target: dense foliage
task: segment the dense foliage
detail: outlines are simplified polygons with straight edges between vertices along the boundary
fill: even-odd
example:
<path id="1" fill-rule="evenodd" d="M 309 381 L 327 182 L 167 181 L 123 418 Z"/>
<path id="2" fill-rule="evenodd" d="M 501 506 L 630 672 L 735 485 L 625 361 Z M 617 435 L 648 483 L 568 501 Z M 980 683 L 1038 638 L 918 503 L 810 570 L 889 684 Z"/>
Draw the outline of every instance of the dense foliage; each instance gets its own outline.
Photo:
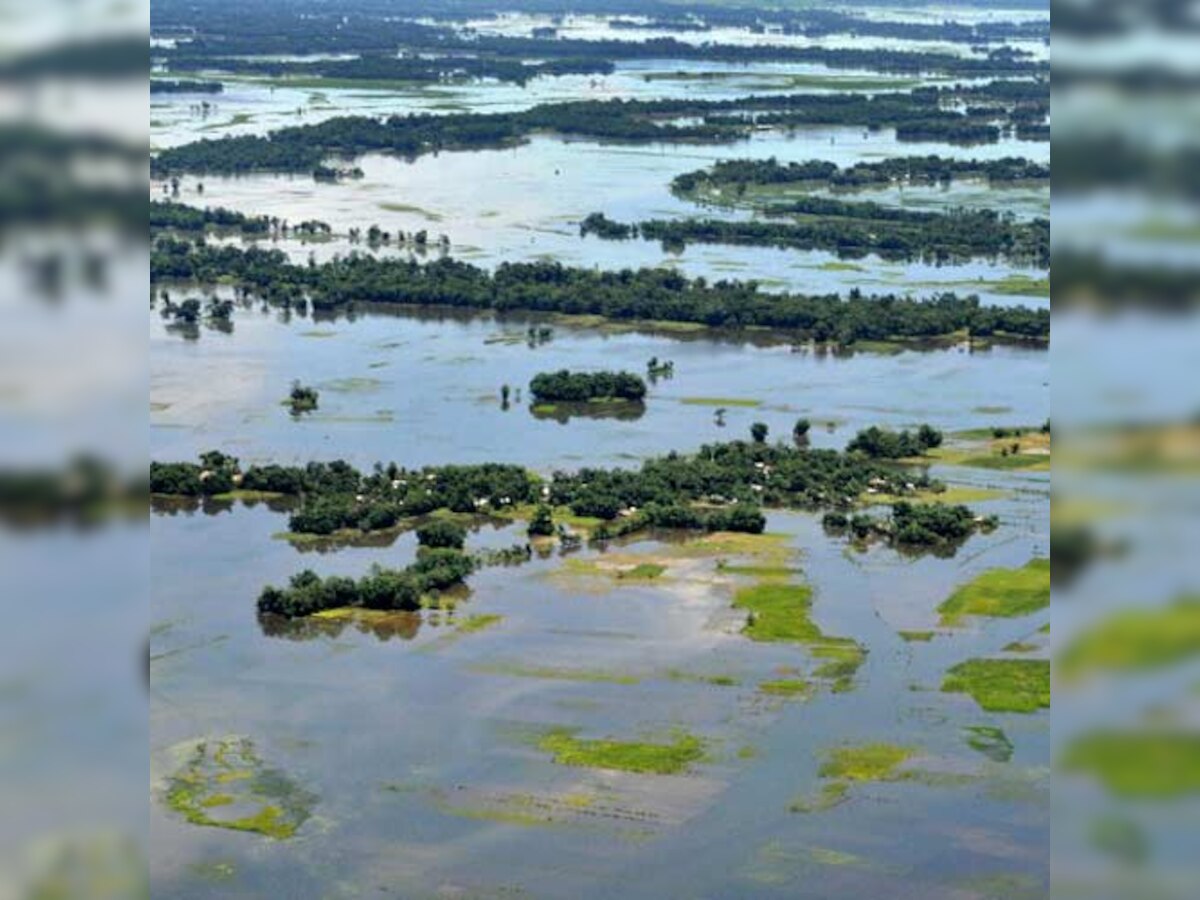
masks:
<path id="1" fill-rule="evenodd" d="M 308 569 L 292 577 L 285 588 L 266 586 L 260 593 L 257 603 L 259 613 L 289 617 L 301 617 L 332 609 L 354 608 L 415 611 L 439 592 L 463 583 L 475 567 L 470 557 L 455 549 L 422 549 L 415 563 L 401 570 L 386 569 L 376 566 L 363 578 L 356 580 L 343 576 L 322 577 Z"/>
<path id="2" fill-rule="evenodd" d="M 747 186 L 800 185 L 807 187 L 852 188 L 897 184 L 943 185 L 958 179 L 985 179 L 994 185 L 1021 182 L 1049 183 L 1050 166 L 1018 157 L 1005 157 L 993 160 L 957 159 L 935 155 L 895 157 L 877 161 L 861 162 L 845 167 L 823 160 L 781 163 L 774 157 L 765 160 L 747 159 L 722 160 L 709 168 L 683 173 L 673 180 L 671 189 L 686 196 L 702 189 L 732 185 L 741 191 Z"/>
<path id="3" fill-rule="evenodd" d="M 645 397 L 647 390 L 646 382 L 639 376 L 626 372 L 572 372 L 566 369 L 555 372 L 538 374 L 530 381 L 529 390 L 535 401 L 577 403 L 605 399 L 640 401 Z"/>
<path id="4" fill-rule="evenodd" d="M 898 432 L 881 429 L 875 426 L 859 431 L 846 447 L 847 452 L 860 454 L 873 459 L 900 459 L 919 456 L 931 449 L 941 446 L 943 439 L 942 433 L 928 424 L 922 424 L 914 433 L 906 429 Z"/>
<path id="5" fill-rule="evenodd" d="M 254 216 L 221 207 L 200 209 L 170 200 L 156 200 L 149 203 L 149 225 L 151 232 L 166 230 L 191 233 L 236 231 L 245 237 L 261 237 L 271 235 L 326 235 L 332 232 L 330 224 L 317 220 L 305 220 L 293 226 L 286 220 L 264 215 Z"/>
<path id="6" fill-rule="evenodd" d="M 861 542 L 880 540 L 890 545 L 921 550 L 930 549 L 954 549 L 977 531 L 990 531 L 998 525 L 996 518 L 978 516 L 965 506 L 942 504 L 913 504 L 906 501 L 893 504 L 890 516 L 877 517 L 864 513 L 858 513 L 848 516 L 839 512 L 827 513 L 822 521 L 826 529 L 836 534 L 846 533 L 854 540 Z"/>
<path id="7" fill-rule="evenodd" d="M 390 153 L 410 158 L 439 151 L 509 146 L 539 131 L 609 141 L 654 142 L 730 141 L 748 136 L 753 126 L 845 125 L 875 129 L 893 127 L 901 140 L 995 141 L 1015 108 L 1048 109 L 1048 88 L 1044 82 L 1032 82 L 1018 90 L 1035 92 L 1033 100 L 1019 92 L 1014 98 L 1003 91 L 978 93 L 984 89 L 929 88 L 872 95 L 854 93 L 753 95 L 732 100 L 680 99 L 589 101 L 543 104 L 518 112 L 392 115 L 382 119 L 345 115 L 317 123 L 279 129 L 266 136 L 246 135 L 202 140 L 160 151 L 152 160 L 152 175 L 157 178 L 180 172 L 234 173 L 251 171 L 310 172 L 320 169 L 330 156 L 351 157 L 370 152 Z"/>
<path id="8" fill-rule="evenodd" d="M 214 94 L 223 92 L 223 85 L 220 81 L 204 80 L 195 80 L 179 79 L 175 80 L 159 79 L 150 79 L 149 94 L 198 93 Z"/>
<path id="9" fill-rule="evenodd" d="M 730 328 L 757 326 L 796 332 L 797 336 L 847 344 L 868 339 L 940 337 L 962 330 L 977 336 L 1004 334 L 1042 340 L 1049 337 L 1050 312 L 1026 307 L 984 307 L 975 298 L 944 294 L 925 301 L 893 295 L 867 297 L 854 292 L 844 299 L 836 295 L 813 296 L 764 293 L 755 282 L 690 280 L 676 272 L 663 269 L 604 271 L 568 267 L 556 262 L 504 263 L 493 272 L 448 258 L 425 263 L 412 260 L 355 255 L 310 266 L 292 264 L 281 251 L 254 248 L 218 247 L 163 237 L 156 242 L 151 259 L 151 283 L 174 280 L 208 283 L 225 282 L 272 302 L 290 304 L 308 298 L 316 310 L 337 311 L 355 302 L 515 312 L 601 315 L 614 320 L 661 320 Z"/>
<path id="10" fill-rule="evenodd" d="M 581 225 L 581 234 L 594 233 L 603 238 L 619 239 L 639 234 L 645 239 L 661 241 L 666 248 L 681 248 L 690 243 L 707 243 L 762 246 L 834 252 L 843 257 L 859 257 L 872 252 L 888 260 L 922 260 L 938 262 L 982 257 L 1001 258 L 1048 268 L 1050 256 L 1050 220 L 1019 221 L 1011 214 L 988 209 L 953 209 L 943 213 L 891 207 L 867 201 L 846 201 L 814 196 L 772 205 L 763 210 L 770 215 L 795 217 L 791 222 L 697 219 L 649 220 L 629 225 L 613 222 L 597 212 L 588 216 Z"/>

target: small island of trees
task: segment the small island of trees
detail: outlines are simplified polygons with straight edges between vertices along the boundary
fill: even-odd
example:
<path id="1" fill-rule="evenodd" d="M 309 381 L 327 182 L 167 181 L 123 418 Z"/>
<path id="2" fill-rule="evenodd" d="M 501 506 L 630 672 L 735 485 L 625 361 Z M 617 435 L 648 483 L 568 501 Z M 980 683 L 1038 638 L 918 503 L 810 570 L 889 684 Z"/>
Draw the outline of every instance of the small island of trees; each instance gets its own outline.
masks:
<path id="1" fill-rule="evenodd" d="M 639 376 L 628 372 L 572 372 L 566 369 L 550 373 L 539 373 L 530 381 L 529 391 L 536 403 L 581 403 L 611 401 L 642 402 L 647 392 L 646 381 Z"/>
<path id="2" fill-rule="evenodd" d="M 319 392 L 314 388 L 302 384 L 297 380 L 292 382 L 292 387 L 288 398 L 286 402 L 294 416 L 313 411 L 318 408 L 319 398 Z"/>

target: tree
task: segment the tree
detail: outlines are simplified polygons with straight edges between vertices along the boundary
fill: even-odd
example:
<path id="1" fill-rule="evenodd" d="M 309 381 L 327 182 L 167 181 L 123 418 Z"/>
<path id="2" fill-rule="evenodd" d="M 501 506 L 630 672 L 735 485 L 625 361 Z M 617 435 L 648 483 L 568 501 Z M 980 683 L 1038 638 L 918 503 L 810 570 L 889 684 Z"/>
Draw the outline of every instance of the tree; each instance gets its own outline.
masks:
<path id="1" fill-rule="evenodd" d="M 758 444 L 765 443 L 769 433 L 769 428 L 767 424 L 760 422 L 756 422 L 751 425 L 751 435 L 754 442 Z"/>
<path id="2" fill-rule="evenodd" d="M 528 535 L 532 537 L 547 536 L 553 536 L 555 532 L 553 517 L 550 507 L 544 504 L 539 504 L 534 513 L 527 530 Z"/>
<path id="3" fill-rule="evenodd" d="M 794 441 L 798 446 L 802 446 L 808 442 L 808 437 L 811 426 L 810 421 L 806 418 L 799 418 L 796 422 L 793 428 L 793 437 Z"/>
<path id="4" fill-rule="evenodd" d="M 421 547 L 461 549 L 464 545 L 466 537 L 466 530 L 458 524 L 448 520 L 438 519 L 425 524 L 419 527 L 416 532 L 418 543 Z"/>

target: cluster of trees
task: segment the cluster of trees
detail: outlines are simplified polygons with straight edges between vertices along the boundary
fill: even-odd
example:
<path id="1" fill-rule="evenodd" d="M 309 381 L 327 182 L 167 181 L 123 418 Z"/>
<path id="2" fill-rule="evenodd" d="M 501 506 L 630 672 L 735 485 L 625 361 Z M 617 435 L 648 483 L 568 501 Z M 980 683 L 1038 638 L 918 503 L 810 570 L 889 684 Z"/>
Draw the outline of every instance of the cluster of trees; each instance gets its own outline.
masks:
<path id="1" fill-rule="evenodd" d="M 292 415 L 298 415 L 316 410 L 319 403 L 319 392 L 315 388 L 303 385 L 298 380 L 293 382 L 287 401 Z"/>
<path id="2" fill-rule="evenodd" d="M 155 6 L 155 36 L 181 35 L 192 39 L 177 49 L 184 52 L 234 55 L 395 52 L 398 47 L 431 52 L 470 48 L 479 53 L 552 58 L 571 55 L 573 42 L 553 41 L 559 30 L 552 25 L 532 28 L 533 39 L 516 42 L 477 34 L 464 23 L 519 10 L 559 17 L 568 9 L 607 17 L 614 30 L 651 29 L 678 31 L 706 31 L 715 27 L 737 28 L 760 34 L 768 31 L 813 36 L 852 34 L 912 40 L 933 40 L 981 45 L 1014 39 L 1045 40 L 1049 38 L 1049 18 L 1005 19 L 971 22 L 944 20 L 938 22 L 873 19 L 848 11 L 783 6 L 768 8 L 733 4 L 677 3 L 672 0 L 590 0 L 573 8 L 555 0 L 507 0 L 489 3 L 478 0 L 410 0 L 398 16 L 396 9 L 367 0 L 351 0 L 333 9 L 318 0 L 299 0 L 286 6 L 218 0 L 200 6 L 180 0 L 164 0 Z M 1006 4 L 1046 10 L 1035 0 Z M 739 49 L 712 44 L 720 51 Z"/>
<path id="3" fill-rule="evenodd" d="M 859 454 L 872 459 L 899 459 L 920 456 L 929 450 L 939 447 L 943 442 L 942 432 L 926 423 L 921 425 L 913 432 L 906 429 L 896 432 L 873 426 L 859 431 L 846 447 L 847 453 Z"/>
<path id="4" fill-rule="evenodd" d="M 939 262 L 977 258 L 1001 258 L 1048 268 L 1050 256 L 1050 220 L 1019 221 L 1010 213 L 989 209 L 958 208 L 943 212 L 922 211 L 886 206 L 871 201 L 848 201 L 812 196 L 763 208 L 770 216 L 796 216 L 795 223 L 754 220 L 699 219 L 649 220 L 633 224 L 614 223 L 601 213 L 590 214 L 580 227 L 583 234 L 594 233 L 603 238 L 616 239 L 636 236 L 661 241 L 665 248 L 682 248 L 691 243 L 746 245 L 835 252 L 841 257 L 860 257 L 873 252 L 888 260 L 922 260 Z"/>
<path id="5" fill-rule="evenodd" d="M 252 171 L 311 172 L 325 166 L 328 157 L 351 157 L 369 152 L 386 152 L 410 158 L 444 150 L 509 146 L 538 131 L 613 141 L 646 142 L 732 141 L 746 136 L 755 124 L 795 127 L 802 125 L 850 125 L 876 129 L 894 126 L 902 139 L 978 141 L 999 139 L 999 128 L 992 123 L 1006 105 L 1027 102 L 989 95 L 976 115 L 960 109 L 964 98 L 950 89 L 926 88 L 909 92 L 752 95 L 730 100 L 687 99 L 583 101 L 539 105 L 527 110 L 505 113 L 415 114 L 384 117 L 342 116 L 312 124 L 282 128 L 265 136 L 247 135 L 205 139 L 161 151 L 151 161 L 151 176 L 159 178 L 180 172 L 238 173 Z M 1048 96 L 1048 87 L 1039 81 L 1036 88 Z M 686 117 L 688 124 L 673 123 Z"/>
<path id="6" fill-rule="evenodd" d="M 627 372 L 572 372 L 566 369 L 555 372 L 539 373 L 530 381 L 529 392 L 536 402 L 548 402 L 582 403 L 593 400 L 619 400 L 640 402 L 648 392 L 646 382 L 640 376 Z"/>
<path id="7" fill-rule="evenodd" d="M 761 291 L 756 282 L 694 280 L 667 269 L 603 271 L 568 267 L 556 262 L 504 263 L 493 272 L 448 257 L 430 262 L 354 255 L 311 266 L 292 264 L 282 251 L 256 248 L 221 247 L 160 236 L 151 254 L 151 282 L 182 280 L 206 284 L 225 282 L 273 303 L 292 304 L 306 297 L 321 312 L 344 309 L 354 302 L 419 306 L 434 305 L 501 313 L 516 312 L 600 315 L 615 320 L 653 320 L 698 323 L 712 327 L 736 328 L 755 326 L 790 331 L 800 337 L 850 344 L 857 340 L 940 337 L 964 330 L 975 336 L 1006 335 L 1045 341 L 1050 333 L 1050 311 L 1019 306 L 985 307 L 976 298 L 944 294 L 925 300 L 895 295 L 865 296 L 854 290 L 848 296 L 777 294 Z"/>
<path id="8" fill-rule="evenodd" d="M 878 539 L 894 546 L 922 549 L 943 547 L 954 548 L 978 531 L 991 531 L 998 525 L 998 518 L 978 516 L 966 506 L 942 504 L 915 504 L 907 502 L 894 503 L 890 516 L 880 518 L 864 513 L 847 514 L 835 511 L 824 515 L 823 522 L 825 528 L 834 533 L 848 533 L 854 540 L 865 542 Z"/>
<path id="9" fill-rule="evenodd" d="M 861 162 L 845 167 L 823 160 L 781 163 L 774 157 L 765 160 L 747 159 L 722 160 L 708 168 L 680 174 L 672 182 L 672 190 L 687 197 L 702 189 L 732 185 L 739 193 L 749 186 L 797 184 L 814 187 L 855 188 L 899 184 L 948 184 L 957 179 L 984 179 L 993 184 L 1007 184 L 1017 182 L 1049 182 L 1050 166 L 1018 157 L 1005 157 L 993 160 L 973 159 L 956 159 L 933 154 L 924 156 L 892 157 L 884 160 Z"/>
<path id="10" fill-rule="evenodd" d="M 154 200 L 149 203 L 149 225 L 151 232 L 167 230 L 192 233 L 237 231 L 245 237 L 257 237 L 275 235 L 286 237 L 290 234 L 303 235 L 329 235 L 333 230 L 328 223 L 318 220 L 306 220 L 294 225 L 275 216 L 253 216 L 221 207 L 201 209 L 169 200 Z"/>
<path id="11" fill-rule="evenodd" d="M 489 79 L 525 85 L 530 80 L 543 76 L 610 74 L 615 68 L 608 60 L 563 58 L 530 63 L 515 59 L 502 59 L 471 56 L 401 57 L 393 55 L 369 55 L 348 59 L 327 59 L 311 62 L 285 61 L 274 58 L 221 57 L 197 54 L 189 48 L 179 55 L 168 54 L 168 64 L 174 72 L 193 70 L 251 73 L 281 78 L 309 79 L 313 78 L 362 81 L 442 82 L 469 79 Z"/>
<path id="12" fill-rule="evenodd" d="M 223 85 L 220 81 L 179 79 L 175 80 L 159 79 L 151 79 L 149 90 L 151 94 L 196 93 L 216 94 L 223 92 Z"/>
<path id="13" fill-rule="evenodd" d="M 199 463 L 153 463 L 150 472 L 150 488 L 155 495 L 198 496 L 226 493 L 237 488 L 296 496 L 302 502 L 289 519 L 292 532 L 327 535 L 346 528 L 367 532 L 385 529 L 444 509 L 470 513 L 500 513 L 524 504 L 539 504 L 531 525 L 531 535 L 554 533 L 552 507 L 568 507 L 574 515 L 598 518 L 608 524 L 594 535 L 600 539 L 652 527 L 756 532 L 762 529 L 761 507 L 850 510 L 870 487 L 898 496 L 939 487 L 928 475 L 880 463 L 860 454 L 769 444 L 764 441 L 707 444 L 691 455 L 673 453 L 645 461 L 639 470 L 586 468 L 573 472 L 555 472 L 546 483 L 519 467 L 495 464 L 430 467 L 409 472 L 393 463 L 365 475 L 342 461 L 295 467 L 272 465 L 241 468 L 236 458 L 217 453 L 204 454 Z M 435 520 L 423 522 L 417 536 L 422 546 L 436 550 L 461 546 L 462 535 L 457 526 Z"/>
<path id="14" fill-rule="evenodd" d="M 324 610 L 346 608 L 398 611 L 414 611 L 436 602 L 437 593 L 464 583 L 476 565 L 471 557 L 456 549 L 419 549 L 415 564 L 399 570 L 374 566 L 367 575 L 357 580 L 343 576 L 320 577 L 309 569 L 292 576 L 286 587 L 265 586 L 257 599 L 258 613 L 289 618 L 309 616 Z"/>

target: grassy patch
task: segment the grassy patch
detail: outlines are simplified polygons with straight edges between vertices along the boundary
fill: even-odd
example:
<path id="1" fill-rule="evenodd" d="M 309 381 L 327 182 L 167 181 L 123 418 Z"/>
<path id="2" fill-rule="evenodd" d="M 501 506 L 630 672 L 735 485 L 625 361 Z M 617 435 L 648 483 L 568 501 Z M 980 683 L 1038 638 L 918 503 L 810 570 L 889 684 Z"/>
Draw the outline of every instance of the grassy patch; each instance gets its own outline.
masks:
<path id="1" fill-rule="evenodd" d="M 240 501 L 250 503 L 280 499 L 289 496 L 278 492 L 237 489 L 229 492 L 213 495 L 212 499 L 216 501 Z"/>
<path id="2" fill-rule="evenodd" d="M 725 687 L 735 687 L 740 685 L 740 679 L 734 676 L 725 674 L 717 674 L 711 675 L 692 673 L 676 669 L 667 670 L 666 679 L 673 681 L 699 683 Z"/>
<path id="3" fill-rule="evenodd" d="M 658 578 L 668 570 L 666 566 L 654 563 L 641 563 L 629 569 L 618 569 L 615 576 L 619 580 L 653 580 Z"/>
<path id="4" fill-rule="evenodd" d="M 1120 796 L 1150 799 L 1168 799 L 1200 792 L 1200 735 L 1193 730 L 1109 730 L 1093 732 L 1073 741 L 1062 756 L 1061 766 L 1065 771 L 1094 775 L 1110 792 Z"/>
<path id="5" fill-rule="evenodd" d="M 1183 662 L 1200 655 L 1200 597 L 1189 596 L 1157 609 L 1144 608 L 1124 610 L 1078 635 L 1067 646 L 1058 659 L 1058 671 L 1064 678 L 1075 679 L 1106 671 L 1117 672 L 1148 670 Z"/>
<path id="6" fill-rule="evenodd" d="M 538 748 L 553 755 L 554 761 L 561 765 L 617 770 L 650 774 L 678 774 L 686 771 L 705 756 L 705 744 L 699 737 L 680 732 L 670 743 L 659 743 L 603 739 L 595 740 L 577 738 L 573 730 L 557 729 L 546 734 L 538 743 Z"/>
<path id="7" fill-rule="evenodd" d="M 808 798 L 799 798 L 790 803 L 789 810 L 796 813 L 809 813 L 826 811 L 844 803 L 849 797 L 849 787 L 845 782 L 839 781 L 825 783 L 816 795 Z"/>
<path id="8" fill-rule="evenodd" d="M 856 746 L 839 747 L 829 751 L 819 771 L 820 777 L 836 779 L 846 782 L 874 782 L 887 780 L 893 776 L 898 768 L 915 754 L 915 749 L 911 747 L 881 743 L 873 743 Z"/>
<path id="9" fill-rule="evenodd" d="M 1002 659 L 975 658 L 956 665 L 947 672 L 941 688 L 944 693 L 968 693 L 982 709 L 997 712 L 1031 713 L 1051 706 L 1050 665 L 1048 660 Z"/>
<path id="10" fill-rule="evenodd" d="M 732 565 L 722 560 L 718 562 L 717 570 L 723 574 L 753 577 L 763 579 L 786 579 L 802 573 L 798 568 L 783 566 L 755 565 Z"/>
<path id="11" fill-rule="evenodd" d="M 879 505 L 891 505 L 897 502 L 937 503 L 954 505 L 979 503 L 1006 497 L 1006 492 L 994 489 L 968 486 L 951 486 L 941 491 L 919 491 L 905 495 L 898 495 L 883 493 L 863 493 L 859 498 L 859 503 L 866 506 Z"/>
<path id="12" fill-rule="evenodd" d="M 930 642 L 934 637 L 936 632 L 929 630 L 904 630 L 897 632 L 903 641 L 910 643 L 917 642 Z"/>
<path id="13" fill-rule="evenodd" d="M 685 397 L 680 399 L 681 404 L 688 405 L 722 407 L 756 408 L 762 405 L 762 400 L 743 398 L 701 397 Z"/>
<path id="14" fill-rule="evenodd" d="M 290 838 L 309 817 L 316 798 L 280 772 L 265 767 L 257 755 L 251 742 L 240 737 L 197 742 L 184 763 L 167 782 L 165 796 L 167 806 L 195 825 L 256 833 L 279 840 Z"/>
<path id="15" fill-rule="evenodd" d="M 964 616 L 1011 617 L 1023 616 L 1046 608 L 1050 601 L 1050 559 L 1035 558 L 1019 569 L 997 568 L 986 571 L 958 589 L 938 607 L 943 625 L 956 625 Z"/>
<path id="16" fill-rule="evenodd" d="M 454 627 L 456 632 L 460 634 L 473 634 L 490 628 L 502 622 L 504 617 L 497 614 L 473 614 L 456 621 Z"/>
<path id="17" fill-rule="evenodd" d="M 812 696 L 814 689 L 812 682 L 802 679 L 780 679 L 759 683 L 758 690 L 762 693 L 770 695 L 806 699 Z"/>

